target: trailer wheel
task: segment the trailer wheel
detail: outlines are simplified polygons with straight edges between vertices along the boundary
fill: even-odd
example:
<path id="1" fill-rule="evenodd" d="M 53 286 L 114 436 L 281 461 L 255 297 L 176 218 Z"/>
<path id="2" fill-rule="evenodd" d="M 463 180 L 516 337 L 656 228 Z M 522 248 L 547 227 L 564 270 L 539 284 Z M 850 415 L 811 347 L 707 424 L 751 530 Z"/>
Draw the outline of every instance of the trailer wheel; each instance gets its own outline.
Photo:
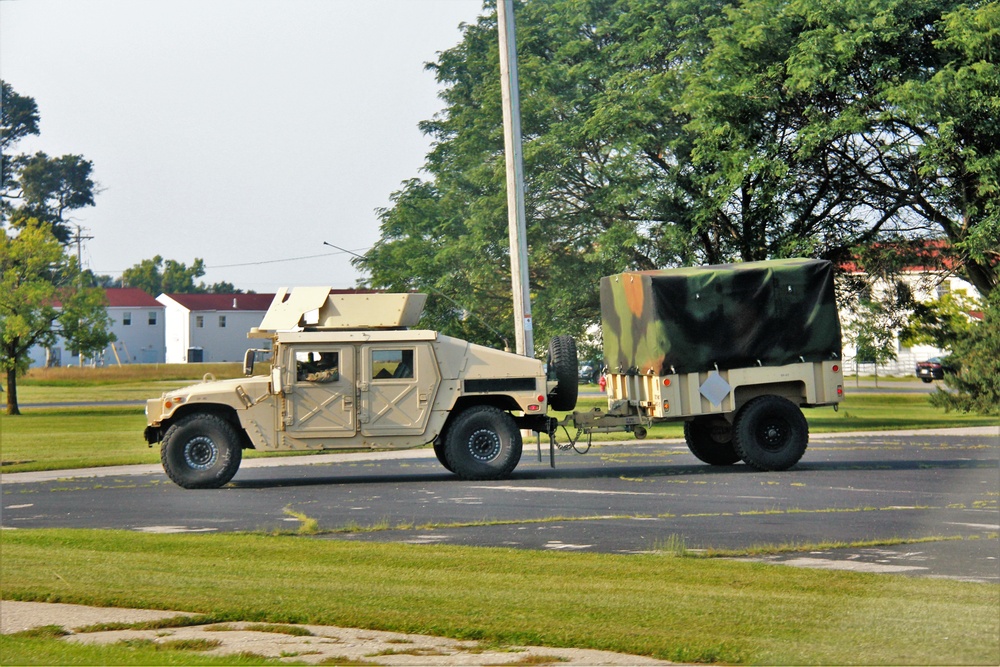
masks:
<path id="1" fill-rule="evenodd" d="M 218 488 L 229 482 L 238 470 L 242 456 L 240 440 L 233 426 L 222 417 L 207 413 L 195 413 L 181 419 L 167 430 L 161 445 L 161 461 L 166 474 L 179 486 L 190 489 L 203 488 Z"/>
<path id="2" fill-rule="evenodd" d="M 551 409 L 558 411 L 572 411 L 576 406 L 579 391 L 578 378 L 578 362 L 575 341 L 571 336 L 561 335 L 553 338 L 549 344 L 547 377 L 556 381 L 556 386 L 547 398 Z"/>
<path id="3" fill-rule="evenodd" d="M 746 464 L 759 470 L 768 471 L 786 470 L 796 464 L 804 454 L 808 443 L 808 424 L 799 407 L 784 397 L 773 395 L 764 395 L 751 400 L 738 412 L 734 425 L 734 441 L 735 450 Z"/>
<path id="4" fill-rule="evenodd" d="M 446 467 L 465 480 L 481 480 L 502 479 L 508 477 L 520 460 L 522 449 L 521 435 L 514 420 L 508 413 L 491 406 L 478 406 L 466 410 L 455 417 L 455 421 L 448 428 L 444 445 Z"/>
<path id="5" fill-rule="evenodd" d="M 742 459 L 736 451 L 733 444 L 733 426 L 723 417 L 700 417 L 684 423 L 684 436 L 691 453 L 703 462 L 711 465 L 724 466 L 733 465 Z"/>

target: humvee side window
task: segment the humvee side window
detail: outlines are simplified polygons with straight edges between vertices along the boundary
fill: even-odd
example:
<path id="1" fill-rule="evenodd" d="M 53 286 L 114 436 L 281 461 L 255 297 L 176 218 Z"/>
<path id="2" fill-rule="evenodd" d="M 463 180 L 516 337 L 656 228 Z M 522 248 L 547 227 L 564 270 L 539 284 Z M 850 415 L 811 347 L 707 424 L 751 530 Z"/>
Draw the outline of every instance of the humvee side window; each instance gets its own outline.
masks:
<path id="1" fill-rule="evenodd" d="M 376 380 L 383 379 L 410 379 L 414 378 L 413 350 L 380 350 L 372 350 L 372 379 Z"/>
<path id="2" fill-rule="evenodd" d="M 316 351 L 300 350 L 295 353 L 297 379 L 301 381 L 322 383 L 338 381 L 339 377 L 339 356 L 337 352 L 329 351 Z"/>

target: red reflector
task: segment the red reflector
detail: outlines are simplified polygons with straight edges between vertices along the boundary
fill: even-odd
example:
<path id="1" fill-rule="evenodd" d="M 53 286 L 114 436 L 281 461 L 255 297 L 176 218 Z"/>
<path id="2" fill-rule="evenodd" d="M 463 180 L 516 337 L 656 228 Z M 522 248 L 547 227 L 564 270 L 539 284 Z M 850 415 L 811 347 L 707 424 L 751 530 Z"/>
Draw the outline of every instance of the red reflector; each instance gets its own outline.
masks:
<path id="1" fill-rule="evenodd" d="M 545 397 L 541 395 L 540 395 L 535 399 L 540 403 L 544 403 L 545 401 Z"/>
<path id="2" fill-rule="evenodd" d="M 532 405 L 527 406 L 527 411 L 531 412 L 535 412 L 540 410 L 540 406 L 532 404 Z"/>
<path id="3" fill-rule="evenodd" d="M 838 396 L 841 397 L 843 396 L 843 390 L 842 386 L 838 386 L 837 391 Z"/>
<path id="4" fill-rule="evenodd" d="M 837 372 L 840 370 L 838 365 L 834 365 L 832 368 L 833 372 Z"/>
<path id="5" fill-rule="evenodd" d="M 666 386 L 670 386 L 671 382 L 670 378 L 665 378 L 663 381 L 663 385 Z"/>

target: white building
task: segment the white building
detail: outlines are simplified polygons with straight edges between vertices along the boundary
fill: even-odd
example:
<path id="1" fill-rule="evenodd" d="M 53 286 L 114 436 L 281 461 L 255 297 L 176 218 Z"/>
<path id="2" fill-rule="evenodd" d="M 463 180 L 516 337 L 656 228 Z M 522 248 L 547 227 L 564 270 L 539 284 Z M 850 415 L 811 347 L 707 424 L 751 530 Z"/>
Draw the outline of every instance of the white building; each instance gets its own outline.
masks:
<path id="1" fill-rule="evenodd" d="M 116 342 L 108 346 L 103 359 L 105 365 L 136 363 L 165 363 L 165 340 L 164 307 L 149 294 L 139 288 L 108 288 L 106 292 L 109 304 L 107 311 L 111 323 L 110 330 L 118 338 Z"/>
<path id="2" fill-rule="evenodd" d="M 916 267 L 902 271 L 899 279 L 907 285 L 915 302 L 925 303 L 936 300 L 947 294 L 960 295 L 973 299 L 980 299 L 979 291 L 969 282 L 959 276 L 928 268 Z M 915 367 L 917 362 L 936 357 L 946 356 L 947 352 L 931 345 L 921 344 L 910 347 L 903 344 L 896 331 L 895 339 L 897 356 L 896 360 L 880 364 L 878 370 L 879 375 L 915 375 Z M 857 365 L 856 358 L 857 350 L 850 342 L 847 331 L 856 315 L 847 311 L 841 311 L 840 316 L 845 332 L 843 339 L 844 374 L 853 374 Z M 873 296 L 877 298 L 888 289 L 886 285 L 876 283 L 872 288 Z M 859 370 L 863 375 L 874 372 L 874 364 L 861 363 Z M 974 318 L 982 318 L 981 312 L 968 314 Z"/>
<path id="3" fill-rule="evenodd" d="M 165 363 L 220 362 L 242 361 L 249 344 L 247 334 L 251 328 L 259 326 L 273 298 L 274 294 L 161 294 L 156 299 L 165 309 Z"/>
<path id="4" fill-rule="evenodd" d="M 163 363 L 165 359 L 164 332 L 164 307 L 149 294 L 139 288 L 109 288 L 104 291 L 108 302 L 107 313 L 109 321 L 109 330 L 118 340 L 106 348 L 104 352 L 95 359 L 86 359 L 84 364 L 92 362 L 105 365 L 137 363 Z M 79 358 L 73 355 L 62 338 L 57 338 L 56 342 L 49 350 L 48 364 L 55 366 L 70 366 L 79 364 Z M 29 353 L 32 366 L 45 366 L 47 362 L 46 348 L 35 346 Z"/>

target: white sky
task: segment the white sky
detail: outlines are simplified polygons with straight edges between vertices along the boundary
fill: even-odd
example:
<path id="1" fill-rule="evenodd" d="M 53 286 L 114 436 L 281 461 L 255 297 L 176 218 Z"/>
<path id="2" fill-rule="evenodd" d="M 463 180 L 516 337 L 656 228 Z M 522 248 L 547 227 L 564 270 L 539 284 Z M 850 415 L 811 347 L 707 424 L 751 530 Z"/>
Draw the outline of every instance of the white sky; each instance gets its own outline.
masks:
<path id="1" fill-rule="evenodd" d="M 39 106 L 41 135 L 21 140 L 15 152 L 45 151 L 51 156 L 76 153 L 94 162 L 94 178 L 103 189 L 94 206 L 76 211 L 73 218 L 94 238 L 83 245 L 84 266 L 110 276 L 157 254 L 189 264 L 199 256 L 209 268 L 203 282 L 229 281 L 243 290 L 271 292 L 283 285 L 353 286 L 359 276 L 345 255 L 323 245 L 324 241 L 362 253 L 378 239 L 377 208 L 385 206 L 404 180 L 418 176 L 430 143 L 416 126 L 443 108 L 433 76 L 423 66 L 460 41 L 460 22 L 473 23 L 483 8 L 479 0 L 0 0 L 0 76 L 20 94 L 33 97 Z"/>

